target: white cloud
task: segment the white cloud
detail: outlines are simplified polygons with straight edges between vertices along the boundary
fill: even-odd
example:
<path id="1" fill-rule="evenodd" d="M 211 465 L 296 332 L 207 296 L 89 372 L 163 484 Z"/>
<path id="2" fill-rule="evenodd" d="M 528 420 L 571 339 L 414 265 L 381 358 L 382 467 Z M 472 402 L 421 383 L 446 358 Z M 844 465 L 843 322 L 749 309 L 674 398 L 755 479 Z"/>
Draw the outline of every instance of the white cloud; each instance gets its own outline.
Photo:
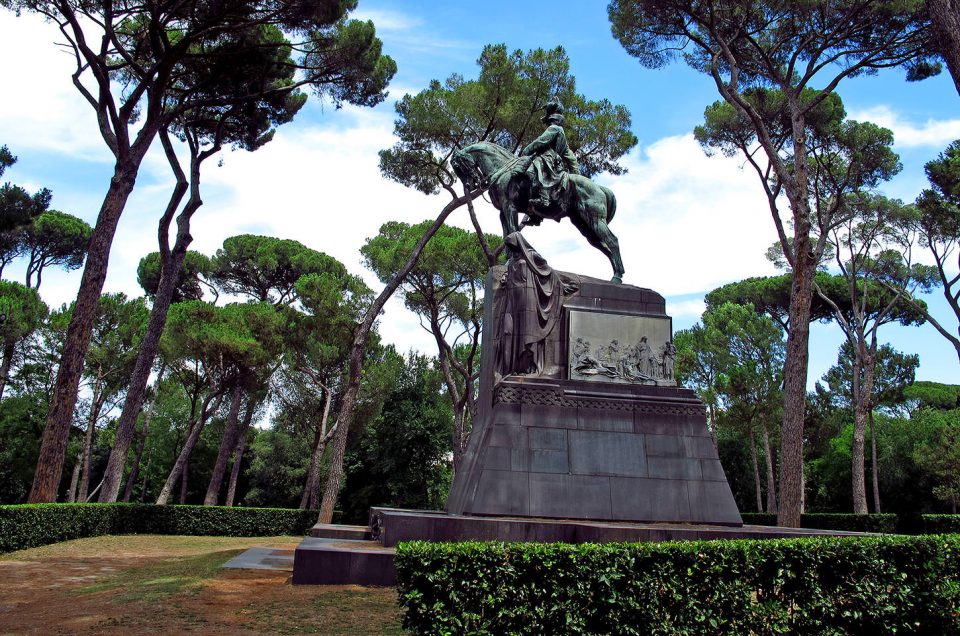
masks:
<path id="1" fill-rule="evenodd" d="M 5 60 L 2 71 L 3 85 L 9 89 L 5 99 L 0 100 L 0 134 L 2 141 L 14 150 L 28 148 L 40 149 L 88 161 L 109 162 L 113 159 L 98 132 L 94 112 L 71 83 L 70 76 L 76 67 L 74 57 L 65 48 L 54 45 L 64 40 L 55 25 L 27 12 L 18 17 L 13 12 L 0 10 L 0 58 Z"/>
<path id="2" fill-rule="evenodd" d="M 707 307 L 703 299 L 698 299 L 678 301 L 672 301 L 669 297 L 666 301 L 666 310 L 668 314 L 675 318 L 684 317 L 691 317 L 699 319 Z"/>
<path id="3" fill-rule="evenodd" d="M 350 17 L 359 20 L 372 20 L 379 32 L 400 31 L 412 29 L 421 25 L 422 21 L 419 17 L 415 16 L 395 10 L 377 9 L 368 9 L 362 8 L 352 13 Z"/>
<path id="4" fill-rule="evenodd" d="M 901 148 L 924 147 L 942 148 L 960 137 L 960 118 L 945 120 L 928 119 L 923 122 L 912 122 L 904 120 L 902 115 L 885 104 L 853 111 L 848 114 L 850 118 L 859 121 L 869 121 L 889 129 L 894 133 L 894 145 Z"/>
<path id="5" fill-rule="evenodd" d="M 630 153 L 624 162 L 630 171 L 624 176 L 599 178 L 617 195 L 618 209 L 610 229 L 618 236 L 626 271 L 625 282 L 653 289 L 666 296 L 704 292 L 728 281 L 772 270 L 763 253 L 776 238 L 766 201 L 753 173 L 742 168 L 737 160 L 719 156 L 707 157 L 691 135 L 665 138 Z M 610 277 L 610 265 L 600 253 L 589 246 L 566 221 L 559 225 L 550 224 L 528 230 L 528 239 L 555 267 L 601 277 Z"/>

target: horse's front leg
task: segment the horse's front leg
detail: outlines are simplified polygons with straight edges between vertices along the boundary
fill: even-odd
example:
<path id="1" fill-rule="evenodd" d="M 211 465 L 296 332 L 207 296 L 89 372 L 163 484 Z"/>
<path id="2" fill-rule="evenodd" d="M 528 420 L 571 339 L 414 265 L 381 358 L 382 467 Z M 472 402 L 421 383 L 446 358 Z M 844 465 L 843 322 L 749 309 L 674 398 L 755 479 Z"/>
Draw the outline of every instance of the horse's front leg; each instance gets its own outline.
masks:
<path id="1" fill-rule="evenodd" d="M 518 209 L 517 208 L 508 192 L 502 192 L 499 188 L 495 191 L 491 188 L 491 201 L 500 212 L 500 217 L 504 238 L 510 234 L 519 231 Z"/>

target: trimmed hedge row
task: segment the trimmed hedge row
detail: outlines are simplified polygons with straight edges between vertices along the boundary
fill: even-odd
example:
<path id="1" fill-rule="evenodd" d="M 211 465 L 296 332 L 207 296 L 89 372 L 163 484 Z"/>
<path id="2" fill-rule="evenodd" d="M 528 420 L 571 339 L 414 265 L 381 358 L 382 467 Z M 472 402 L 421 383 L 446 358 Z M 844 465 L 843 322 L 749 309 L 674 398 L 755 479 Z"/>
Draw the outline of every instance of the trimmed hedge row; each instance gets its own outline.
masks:
<path id="1" fill-rule="evenodd" d="M 937 534 L 960 533 L 960 515 L 956 514 L 928 514 L 920 516 L 920 526 L 918 534 Z"/>
<path id="2" fill-rule="evenodd" d="M 801 516 L 801 527 L 829 530 L 880 533 L 893 533 L 898 531 L 899 526 L 898 515 L 889 513 L 861 515 L 846 513 L 806 513 Z M 770 513 L 741 513 L 744 524 L 768 526 L 777 526 L 777 515 Z"/>
<path id="3" fill-rule="evenodd" d="M 400 543 L 396 552 L 399 598 L 406 611 L 403 625 L 417 634 L 648 634 L 687 635 L 712 634 L 960 634 L 960 535 L 914 537 L 828 538 L 755 541 L 748 540 L 646 544 L 610 544 Z"/>
<path id="4" fill-rule="evenodd" d="M 960 533 L 960 515 L 942 514 L 904 514 L 900 515 L 891 513 L 860 515 L 848 513 L 809 513 L 801 515 L 801 527 L 831 530 L 893 534 L 892 533 L 913 535 L 924 534 L 939 534 Z M 741 513 L 744 524 L 753 525 L 776 526 L 776 514 L 764 513 Z"/>
<path id="5" fill-rule="evenodd" d="M 55 504 L 0 505 L 0 552 L 24 549 L 66 540 L 108 534 L 166 534 L 191 535 L 254 536 L 302 535 L 316 522 L 319 512 L 314 510 L 224 507 L 184 506 L 179 505 L 159 506 L 147 504 Z"/>

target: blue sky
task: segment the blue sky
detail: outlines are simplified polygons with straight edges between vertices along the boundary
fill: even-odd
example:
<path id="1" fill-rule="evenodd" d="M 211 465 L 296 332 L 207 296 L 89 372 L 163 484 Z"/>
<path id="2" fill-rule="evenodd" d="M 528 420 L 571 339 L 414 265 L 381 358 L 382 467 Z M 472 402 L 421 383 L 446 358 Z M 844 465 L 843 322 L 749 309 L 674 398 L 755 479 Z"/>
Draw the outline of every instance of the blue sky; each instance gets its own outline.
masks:
<path id="1" fill-rule="evenodd" d="M 775 273 L 762 254 L 776 237 L 757 179 L 733 159 L 706 156 L 690 136 L 706 106 L 718 98 L 711 80 L 678 64 L 654 71 L 642 68 L 611 36 L 604 2 L 396 2 L 361 0 L 356 16 L 374 20 L 386 51 L 399 64 L 388 101 L 375 109 L 334 108 L 312 99 L 294 122 L 280 129 L 274 141 L 257 153 L 227 153 L 221 166 L 205 167 L 203 205 L 194 222 L 194 248 L 211 254 L 227 236 L 247 231 L 295 239 L 335 256 L 378 288 L 375 278 L 361 267 L 358 249 L 387 219 L 418 221 L 435 215 L 446 199 L 421 195 L 379 177 L 376 150 L 391 146 L 394 99 L 453 73 L 474 76 L 476 59 L 485 43 L 506 43 L 510 49 L 565 46 L 580 93 L 628 106 L 640 144 L 623 160 L 630 173 L 621 177 L 599 176 L 618 196 L 618 216 L 611 228 L 620 236 L 627 272 L 625 282 L 655 289 L 665 295 L 677 329 L 689 326 L 699 318 L 703 294 L 721 284 L 749 276 Z M 0 15 L 0 83 L 18 89 L 0 105 L 0 138 L 21 160 L 5 177 L 28 188 L 49 187 L 54 191 L 54 207 L 94 221 L 111 172 L 111 159 L 96 132 L 92 114 L 69 83 L 70 59 L 54 45 L 59 34 L 54 26 L 27 15 L 17 18 L 5 10 Z M 911 201 L 924 186 L 923 164 L 960 136 L 960 98 L 946 77 L 908 84 L 898 70 L 843 82 L 839 90 L 850 115 L 893 128 L 904 171 L 883 188 L 888 195 Z M 147 157 L 134 194 L 117 232 L 106 290 L 140 294 L 134 271 L 141 255 L 156 249 L 155 226 L 173 182 L 158 147 Z M 918 378 L 960 383 L 960 365 L 950 345 L 929 326 L 917 328 L 885 327 L 880 338 L 922 358 Z M 527 237 L 557 268 L 608 277 L 609 263 L 583 241 L 570 225 L 532 227 Z M 392 302 L 381 321 L 382 334 L 401 348 L 415 347 L 433 353 L 432 340 L 398 302 Z M 841 335 L 834 326 L 815 326 L 811 338 L 811 383 L 834 362 Z M 42 294 L 53 305 L 73 299 L 80 272 L 44 275 Z M 486 231 L 499 231 L 494 210 L 481 206 L 481 220 Z M 951 315 L 944 302 L 935 297 L 929 300 L 940 316 Z M 455 215 L 453 222 L 464 226 L 467 219 Z M 23 266 L 7 275 L 19 279 Z M 347 185 L 363 194 L 356 200 Z"/>

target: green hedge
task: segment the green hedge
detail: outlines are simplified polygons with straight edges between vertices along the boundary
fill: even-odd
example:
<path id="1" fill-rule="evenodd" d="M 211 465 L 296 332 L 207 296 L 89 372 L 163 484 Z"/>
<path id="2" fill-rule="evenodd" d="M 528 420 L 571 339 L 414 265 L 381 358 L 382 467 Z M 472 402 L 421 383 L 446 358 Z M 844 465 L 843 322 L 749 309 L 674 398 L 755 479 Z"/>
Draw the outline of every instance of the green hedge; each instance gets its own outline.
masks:
<path id="1" fill-rule="evenodd" d="M 679 635 L 720 634 L 960 634 L 960 535 L 918 537 L 838 538 L 759 541 L 727 541 L 597 545 L 473 543 L 443 544 L 416 542 L 399 544 L 396 557 L 400 603 L 406 608 L 405 627 L 418 634 L 656 634 Z"/>
<path id="2" fill-rule="evenodd" d="M 858 532 L 889 533 L 897 532 L 898 527 L 898 514 L 876 514 L 860 515 L 848 513 L 806 513 L 801 516 L 801 527 L 804 528 Z M 777 515 L 769 513 L 741 513 L 744 524 L 768 526 L 777 526 Z"/>
<path id="3" fill-rule="evenodd" d="M 960 533 L 960 515 L 956 514 L 928 514 L 920 516 L 920 528 L 918 533 L 932 534 Z"/>
<path id="4" fill-rule="evenodd" d="M 0 552 L 4 552 L 38 546 L 66 540 L 108 534 L 155 534 L 251 536 L 303 535 L 316 521 L 319 513 L 315 510 L 224 507 L 183 506 L 177 505 L 119 504 L 35 504 L 0 506 Z"/>

